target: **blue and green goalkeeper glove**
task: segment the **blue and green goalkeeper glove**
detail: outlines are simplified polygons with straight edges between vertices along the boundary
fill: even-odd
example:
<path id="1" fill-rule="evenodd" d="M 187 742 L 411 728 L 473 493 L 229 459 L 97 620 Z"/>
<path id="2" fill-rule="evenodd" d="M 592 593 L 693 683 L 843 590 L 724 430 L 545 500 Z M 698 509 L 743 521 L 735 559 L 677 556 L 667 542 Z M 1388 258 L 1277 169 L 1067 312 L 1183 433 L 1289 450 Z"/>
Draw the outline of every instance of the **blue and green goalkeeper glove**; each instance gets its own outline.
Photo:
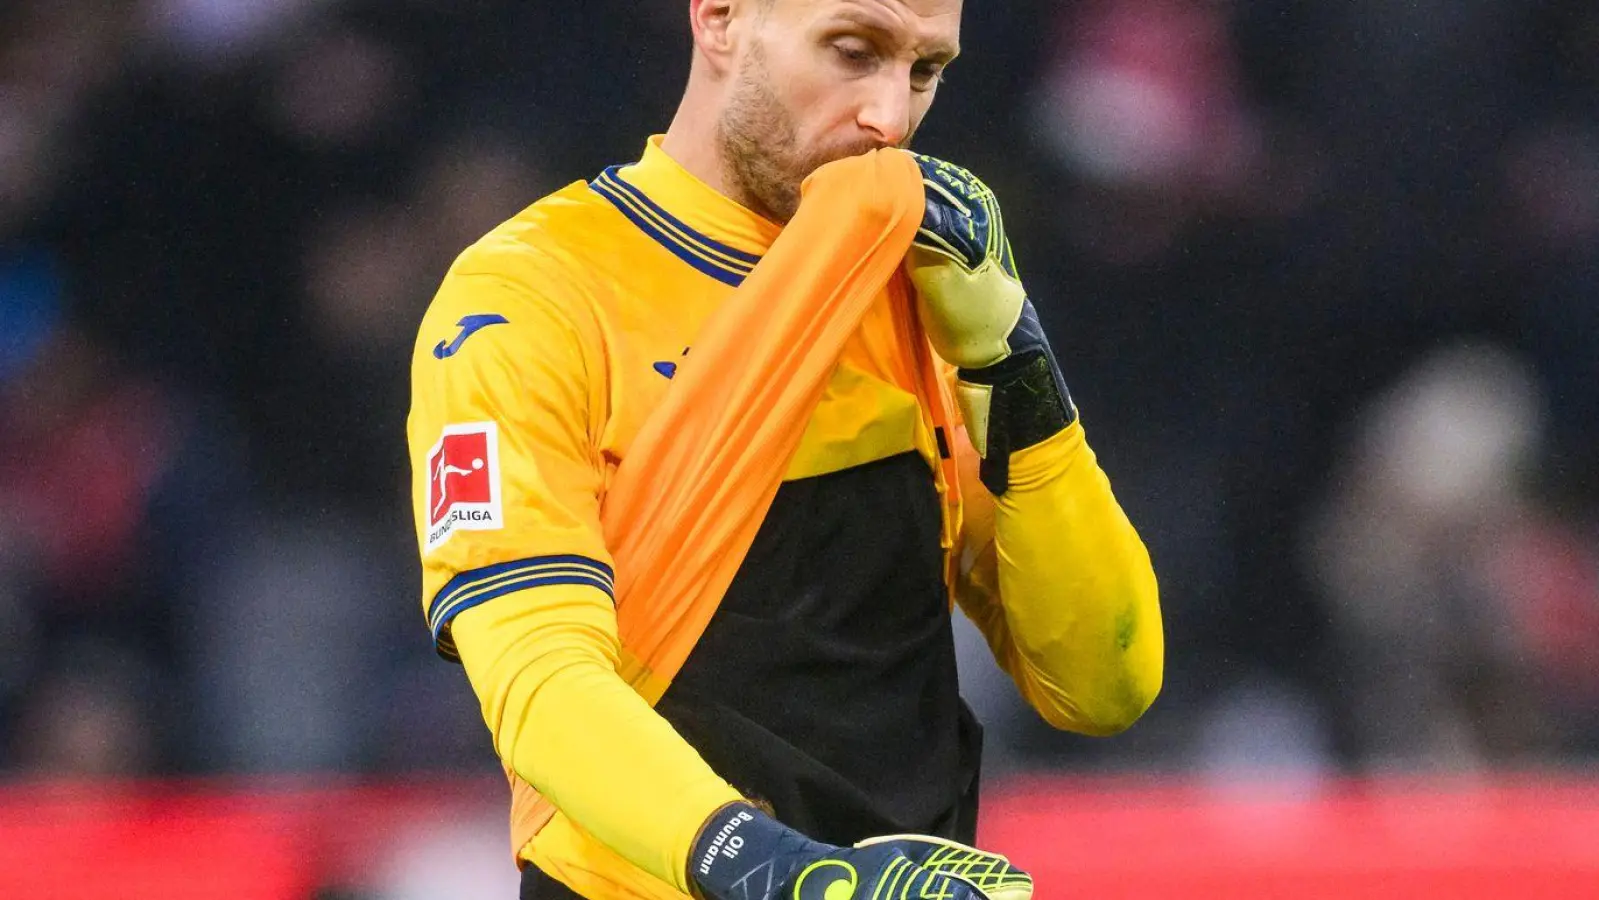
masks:
<path id="1" fill-rule="evenodd" d="M 919 316 L 938 355 L 958 368 L 956 395 L 970 438 L 982 459 L 981 478 L 991 492 L 1000 496 L 1009 486 L 1009 454 L 1043 442 L 1075 422 L 1078 414 L 1033 307 L 1019 278 L 997 200 L 991 190 L 971 172 L 947 162 L 917 154 L 927 195 L 924 219 L 906 262 L 916 292 Z"/>
<path id="2" fill-rule="evenodd" d="M 701 894 L 711 900 L 1031 900 L 1034 885 L 1027 874 L 1011 866 L 1005 858 L 930 836 L 897 836 L 872 839 L 849 849 L 813 841 L 749 804 L 739 803 L 722 808 L 707 824 L 696 843 L 690 863 L 690 876 Z"/>

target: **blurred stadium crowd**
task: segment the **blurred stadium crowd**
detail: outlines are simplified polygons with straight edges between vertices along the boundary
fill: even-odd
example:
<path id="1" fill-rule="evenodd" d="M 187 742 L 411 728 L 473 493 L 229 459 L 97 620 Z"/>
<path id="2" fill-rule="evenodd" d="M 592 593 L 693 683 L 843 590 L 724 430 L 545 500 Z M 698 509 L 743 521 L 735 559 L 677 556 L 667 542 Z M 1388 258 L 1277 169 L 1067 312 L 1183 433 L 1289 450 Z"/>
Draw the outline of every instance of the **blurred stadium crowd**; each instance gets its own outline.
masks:
<path id="1" fill-rule="evenodd" d="M 1599 6 L 1585 0 L 1344 0 L 1287 4 L 1250 0 L 975 0 L 967 5 L 966 58 L 955 66 L 918 146 L 978 170 L 1003 199 L 1020 260 L 1098 449 L 1162 574 L 1171 656 L 1164 698 L 1135 732 L 1108 744 L 1053 734 L 1026 714 L 971 640 L 963 646 L 968 693 L 989 726 L 988 758 L 995 770 L 1062 767 L 1316 776 L 1349 770 L 1572 766 L 1599 757 Z M 408 353 L 420 313 L 455 252 L 544 192 L 630 158 L 671 119 L 689 57 L 682 0 L 48 0 L 6 0 L 0 25 L 0 773 L 23 774 L 490 771 L 494 763 L 465 678 L 433 657 L 419 608 L 404 445 Z"/>

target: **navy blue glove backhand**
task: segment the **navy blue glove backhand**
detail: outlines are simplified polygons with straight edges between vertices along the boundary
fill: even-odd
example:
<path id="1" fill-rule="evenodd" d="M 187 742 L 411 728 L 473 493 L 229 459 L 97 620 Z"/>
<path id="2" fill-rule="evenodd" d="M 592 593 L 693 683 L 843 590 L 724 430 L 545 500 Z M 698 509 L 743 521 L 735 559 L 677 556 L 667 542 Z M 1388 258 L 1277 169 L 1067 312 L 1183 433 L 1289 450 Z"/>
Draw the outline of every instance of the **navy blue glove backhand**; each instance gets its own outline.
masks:
<path id="1" fill-rule="evenodd" d="M 849 849 L 813 841 L 748 804 L 732 804 L 713 817 L 696 844 L 689 871 L 699 890 L 712 900 L 1031 900 L 1032 878 L 1012 867 L 1005 858 L 941 839 L 919 836 L 898 836 L 875 839 Z"/>

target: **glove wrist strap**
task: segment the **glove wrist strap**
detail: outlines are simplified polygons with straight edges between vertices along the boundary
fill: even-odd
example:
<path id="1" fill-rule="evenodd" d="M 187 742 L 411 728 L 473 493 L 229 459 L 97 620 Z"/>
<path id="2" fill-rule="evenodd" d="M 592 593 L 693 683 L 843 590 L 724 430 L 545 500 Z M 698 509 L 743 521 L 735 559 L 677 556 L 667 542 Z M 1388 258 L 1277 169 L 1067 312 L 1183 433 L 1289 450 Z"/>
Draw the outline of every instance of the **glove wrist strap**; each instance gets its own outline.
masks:
<path id="1" fill-rule="evenodd" d="M 982 459 L 980 477 L 986 487 L 997 497 L 1008 489 L 1010 454 L 1035 446 L 1058 434 L 1077 420 L 1078 413 L 1056 364 L 1047 348 L 1021 353 L 992 366 L 977 370 L 959 369 L 958 395 L 969 430 L 982 429 L 981 439 L 975 441 Z M 975 404 L 980 407 L 986 395 L 986 411 L 969 407 Z"/>
<path id="2" fill-rule="evenodd" d="M 723 806 L 705 825 L 696 841 L 689 862 L 690 881 L 705 896 L 719 900 L 735 897 L 760 898 L 774 896 L 792 874 L 793 863 L 804 851 L 824 848 L 773 818 L 752 804 L 741 802 Z"/>

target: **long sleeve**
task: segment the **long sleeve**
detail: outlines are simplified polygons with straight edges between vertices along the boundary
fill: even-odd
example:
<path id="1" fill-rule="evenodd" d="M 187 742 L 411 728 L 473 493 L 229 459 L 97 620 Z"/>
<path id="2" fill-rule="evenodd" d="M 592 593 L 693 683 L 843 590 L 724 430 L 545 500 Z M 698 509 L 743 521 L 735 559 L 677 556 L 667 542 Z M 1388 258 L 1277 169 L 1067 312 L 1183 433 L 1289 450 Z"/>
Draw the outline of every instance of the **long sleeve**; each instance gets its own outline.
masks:
<path id="1" fill-rule="evenodd" d="M 555 278 L 539 278 L 520 253 L 480 248 L 469 252 L 446 279 L 425 320 L 413 365 L 413 405 L 409 425 L 419 546 L 423 565 L 425 609 L 440 653 L 462 661 L 496 748 L 507 769 L 540 791 L 588 833 L 658 880 L 685 892 L 686 865 L 696 831 L 718 807 L 740 797 L 617 673 L 618 639 L 611 554 L 604 541 L 599 515 L 604 463 L 593 448 L 605 392 L 597 326 L 579 304 L 548 296 L 561 288 Z"/>
<path id="2" fill-rule="evenodd" d="M 614 608 L 603 593 L 579 587 L 554 587 L 521 592 L 461 614 L 453 626 L 455 641 L 501 759 L 590 834 L 635 865 L 686 893 L 686 864 L 698 830 L 718 807 L 742 798 L 616 673 L 618 643 Z"/>
<path id="3" fill-rule="evenodd" d="M 1013 679 L 1024 697 L 1053 727 L 1101 737 L 1122 732 L 1145 712 L 1159 691 L 1163 676 L 1164 640 L 1157 585 L 1148 552 L 1117 501 L 1079 422 L 1047 441 L 1011 455 L 1011 488 L 996 501 L 979 485 L 976 454 L 961 436 L 962 483 L 969 485 L 957 600 L 984 635 L 998 663 Z"/>

